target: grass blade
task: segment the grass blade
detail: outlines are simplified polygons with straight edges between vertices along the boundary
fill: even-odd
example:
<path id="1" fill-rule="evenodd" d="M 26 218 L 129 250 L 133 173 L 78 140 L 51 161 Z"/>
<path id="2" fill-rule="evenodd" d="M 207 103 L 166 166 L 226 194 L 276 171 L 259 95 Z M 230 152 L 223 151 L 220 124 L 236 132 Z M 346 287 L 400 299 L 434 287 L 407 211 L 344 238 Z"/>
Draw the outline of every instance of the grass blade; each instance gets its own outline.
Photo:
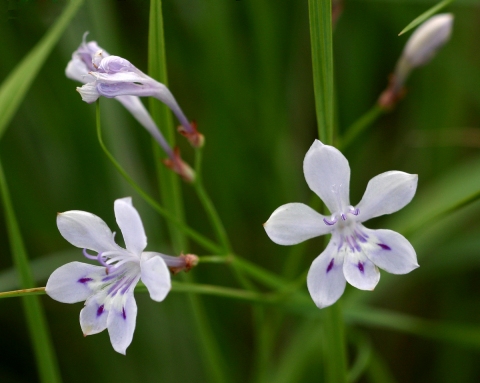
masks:
<path id="1" fill-rule="evenodd" d="M 51 341 L 44 312 L 38 297 L 32 296 L 22 298 L 28 327 L 34 350 L 40 381 L 44 383 L 54 383 L 61 382 L 61 378 L 54 350 Z M 22 288 L 26 289 L 34 287 L 35 283 L 29 263 L 17 220 L 15 215 L 2 165 L 0 164 L 0 192 L 5 212 L 6 223 L 10 245 L 14 263 L 19 275 Z"/>
<path id="2" fill-rule="evenodd" d="M 422 23 L 433 15 L 438 12 L 442 9 L 447 6 L 455 0 L 444 0 L 429 9 L 416 18 L 403 29 L 399 34 L 399 36 L 409 31 Z"/>
<path id="3" fill-rule="evenodd" d="M 8 125 L 25 96 L 27 92 L 43 64 L 55 45 L 58 41 L 81 5 L 83 4 L 83 0 L 71 0 L 61 16 L 45 35 L 4 81 L 0 87 L 0 138 L 2 137 Z"/>
<path id="4" fill-rule="evenodd" d="M 315 101 L 319 139 L 326 144 L 332 144 L 333 139 L 334 119 L 334 97 L 333 74 L 332 22 L 331 21 L 331 1 L 317 0 L 309 0 L 310 33 L 314 84 Z"/>

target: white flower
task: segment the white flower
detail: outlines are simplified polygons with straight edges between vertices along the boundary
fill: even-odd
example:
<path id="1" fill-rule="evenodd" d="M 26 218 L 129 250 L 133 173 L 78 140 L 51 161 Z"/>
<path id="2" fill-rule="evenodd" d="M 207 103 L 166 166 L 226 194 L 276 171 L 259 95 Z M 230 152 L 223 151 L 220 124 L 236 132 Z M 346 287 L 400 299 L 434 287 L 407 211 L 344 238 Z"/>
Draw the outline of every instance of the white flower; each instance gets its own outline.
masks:
<path id="1" fill-rule="evenodd" d="M 126 250 L 117 245 L 114 240 L 114 235 L 103 220 L 95 215 L 82 211 L 70 211 L 58 214 L 57 225 L 62 236 L 73 245 L 84 249 L 84 255 L 89 258 L 98 260 L 102 266 L 96 266 L 79 262 L 71 262 L 55 270 L 50 277 L 46 286 L 46 292 L 51 298 L 64 303 L 73 303 L 85 301 L 85 305 L 80 314 L 80 324 L 84 335 L 96 334 L 107 328 L 113 348 L 118 352 L 124 354 L 132 339 L 136 321 L 137 309 L 133 291 L 140 278 L 146 286 L 153 300 L 162 301 L 171 289 L 171 278 L 167 265 L 178 268 L 183 261 L 180 257 L 171 257 L 158 253 L 144 251 L 147 241 L 141 218 L 128 197 L 116 200 L 114 204 L 115 216 L 124 238 Z M 96 255 L 87 254 L 87 249 L 99 253 Z"/>
<path id="2" fill-rule="evenodd" d="M 299 203 L 292 203 L 284 205 L 275 210 L 264 226 L 269 237 L 279 245 L 293 245 L 314 237 L 326 234 L 332 234 L 331 240 L 323 253 L 314 260 L 308 274 L 307 283 L 310 294 L 318 307 L 323 308 L 336 302 L 344 292 L 346 281 L 361 290 L 373 290 L 381 277 L 377 266 L 393 274 L 405 274 L 418 267 L 415 251 L 407 239 L 398 233 L 390 230 L 370 230 L 363 226 L 362 222 L 375 217 L 392 213 L 402 208 L 412 200 L 416 190 L 418 176 L 398 171 L 390 171 L 379 175 L 370 180 L 362 200 L 355 208 L 349 204 L 349 190 L 350 168 L 348 162 L 341 152 L 332 146 L 325 145 L 316 139 L 304 158 L 304 173 L 308 186 L 321 198 L 332 214 L 330 217 L 323 216 L 306 205 Z"/>

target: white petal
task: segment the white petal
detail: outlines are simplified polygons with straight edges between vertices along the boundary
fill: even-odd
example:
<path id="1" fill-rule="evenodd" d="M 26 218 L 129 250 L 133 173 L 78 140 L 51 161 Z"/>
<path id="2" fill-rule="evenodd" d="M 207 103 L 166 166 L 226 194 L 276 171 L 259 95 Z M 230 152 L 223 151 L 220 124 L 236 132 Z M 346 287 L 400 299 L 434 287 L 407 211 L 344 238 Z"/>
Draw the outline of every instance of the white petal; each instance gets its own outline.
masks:
<path id="1" fill-rule="evenodd" d="M 418 176 L 398 171 L 390 171 L 381 174 L 371 179 L 368 184 L 362 200 L 356 207 L 360 212 L 358 219 L 361 222 L 386 214 L 390 214 L 401 209 L 411 201 L 416 191 Z"/>
<path id="2" fill-rule="evenodd" d="M 346 280 L 355 287 L 362 290 L 373 290 L 379 281 L 380 277 L 380 273 L 377 267 L 362 253 L 363 252 L 353 251 L 347 251 L 344 260 L 343 270 Z"/>
<path id="3" fill-rule="evenodd" d="M 133 335 L 135 328 L 137 312 L 137 306 L 132 292 L 125 295 L 125 298 L 122 306 L 113 305 L 108 315 L 107 324 L 110 340 L 114 350 L 122 354 L 126 354 L 126 349 L 130 344 L 133 338 Z"/>
<path id="4" fill-rule="evenodd" d="M 103 300 L 97 298 L 105 298 L 105 293 L 101 293 L 89 298 L 85 306 L 81 311 L 80 314 L 80 323 L 84 336 L 96 334 L 104 330 L 107 326 L 108 311 L 106 309 Z"/>
<path id="5" fill-rule="evenodd" d="M 127 250 L 139 256 L 145 248 L 147 244 L 147 240 L 141 219 L 137 211 L 133 206 L 131 201 L 131 197 L 121 199 L 117 199 L 114 204 L 115 215 L 117 223 L 121 230 L 123 235 Z"/>
<path id="6" fill-rule="evenodd" d="M 266 232 L 272 241 L 281 245 L 292 245 L 297 244 L 311 238 L 329 233 L 333 228 L 325 224 L 323 216 L 303 203 L 290 203 L 281 206 L 274 211 L 264 226 Z"/>
<path id="7" fill-rule="evenodd" d="M 82 100 L 88 103 L 92 103 L 96 101 L 100 96 L 97 89 L 96 82 L 91 82 L 86 84 L 81 87 L 77 87 L 76 89 L 80 94 L 82 98 Z"/>
<path id="8" fill-rule="evenodd" d="M 105 275 L 105 268 L 103 267 L 91 265 L 79 262 L 72 262 L 62 266 L 54 271 L 50 276 L 47 282 L 46 288 L 46 292 L 51 298 L 64 303 L 74 303 L 87 300 L 86 299 L 94 292 L 91 287 L 92 283 L 94 283 L 104 275 Z"/>
<path id="9" fill-rule="evenodd" d="M 86 248 L 98 252 L 121 249 L 114 241 L 113 234 L 103 220 L 94 214 L 82 211 L 68 211 L 57 215 L 57 226 L 62 236 L 73 245 L 80 248 Z"/>
<path id="10" fill-rule="evenodd" d="M 379 267 L 393 274 L 405 274 L 418 267 L 416 253 L 413 247 L 407 239 L 397 232 L 389 230 L 365 230 L 369 236 L 369 242 L 374 244 L 365 252 L 368 258 Z"/>
<path id="11" fill-rule="evenodd" d="M 315 192 L 324 202 L 332 213 L 339 211 L 349 205 L 349 192 L 350 168 L 347 160 L 339 150 L 329 145 L 323 145 L 320 141 L 315 140 L 306 155 L 304 161 L 304 174 L 307 182 L 311 190 Z"/>
<path id="12" fill-rule="evenodd" d="M 140 266 L 141 268 L 141 280 L 146 286 L 150 294 L 151 299 L 159 302 L 164 300 L 171 288 L 171 279 L 169 270 L 164 260 L 159 256 L 153 256 L 149 258 L 146 254 L 150 255 L 153 253 L 143 253 Z"/>
<path id="13" fill-rule="evenodd" d="M 313 262 L 308 273 L 307 280 L 307 285 L 311 296 L 315 303 L 320 309 L 331 305 L 339 299 L 343 293 L 345 288 L 346 282 L 343 272 L 343 261 L 342 257 L 338 252 L 336 246 L 330 241 L 325 251 L 316 258 Z"/>
<path id="14" fill-rule="evenodd" d="M 65 71 L 66 77 L 75 80 L 84 84 L 94 81 L 95 79 L 94 77 L 88 74 L 89 71 L 85 63 L 81 60 L 82 59 L 75 54 L 72 59 L 68 63 Z"/>

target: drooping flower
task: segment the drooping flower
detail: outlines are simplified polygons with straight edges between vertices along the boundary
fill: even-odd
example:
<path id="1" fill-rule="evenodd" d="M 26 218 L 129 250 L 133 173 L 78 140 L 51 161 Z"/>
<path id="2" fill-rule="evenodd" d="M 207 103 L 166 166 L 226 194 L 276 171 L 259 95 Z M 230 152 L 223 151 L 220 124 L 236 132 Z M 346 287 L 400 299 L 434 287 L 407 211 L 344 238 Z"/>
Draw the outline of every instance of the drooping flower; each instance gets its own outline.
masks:
<path id="1" fill-rule="evenodd" d="M 146 285 L 152 299 L 159 302 L 164 300 L 171 287 L 169 267 L 176 271 L 190 268 L 196 264 L 196 256 L 191 255 L 175 257 L 153 252 L 145 252 L 147 240 L 141 219 L 137 211 L 132 205 L 131 197 L 115 200 L 114 207 L 117 223 L 122 232 L 126 247 L 126 250 L 115 243 L 114 235 L 103 220 L 94 214 L 82 211 L 71 211 L 57 214 L 57 225 L 62 236 L 73 245 L 83 249 L 83 253 L 87 258 L 97 260 L 102 266 L 97 266 L 79 262 L 72 262 L 62 266 L 54 271 L 49 278 L 46 287 L 46 292 L 51 298 L 64 303 L 73 303 L 85 301 L 85 306 L 80 313 L 80 325 L 85 336 L 98 333 L 107 328 L 113 348 L 124 355 L 132 340 L 136 322 L 137 308 L 134 296 L 134 288 L 140 280 Z M 96 252 L 96 256 L 89 254 L 88 250 Z"/>
<path id="2" fill-rule="evenodd" d="M 453 25 L 453 15 L 449 13 L 444 14 L 439 14 L 432 17 L 419 26 L 411 36 L 407 42 L 401 56 L 398 61 L 388 87 L 382 94 L 379 99 L 379 103 L 382 107 L 389 108 L 394 106 L 404 94 L 404 85 L 412 70 L 416 68 L 427 64 L 435 55 L 438 50 L 449 40 Z"/>
<path id="3" fill-rule="evenodd" d="M 67 65 L 65 73 L 67 77 L 85 84 L 82 88 L 82 98 L 89 99 L 95 101 L 99 96 L 96 88 L 93 84 L 96 82 L 95 78 L 91 73 L 95 72 L 98 68 L 98 64 L 102 59 L 111 56 L 94 41 L 87 42 L 85 32 L 82 42 L 76 51 L 72 54 L 72 58 Z M 152 136 L 164 150 L 169 158 L 163 162 L 169 167 L 181 176 L 187 181 L 192 182 L 195 176 L 193 169 L 181 159 L 180 154 L 177 150 L 173 150 L 165 139 L 143 104 L 137 96 L 127 95 L 120 95 L 115 97 L 137 120 Z"/>
<path id="4" fill-rule="evenodd" d="M 199 133 L 194 123 L 190 123 L 170 91 L 165 85 L 155 80 L 144 73 L 137 68 L 127 60 L 118 56 L 105 56 L 101 50 L 96 52 L 92 59 L 92 64 L 96 69 L 88 73 L 95 78 L 95 81 L 88 83 L 77 89 L 85 102 L 90 103 L 94 102 L 101 96 L 109 98 L 123 96 L 154 97 L 168 106 L 176 116 L 180 123 L 179 132 L 186 136 L 190 142 L 195 147 L 199 147 L 203 145 L 204 141 L 203 135 Z"/>
<path id="5" fill-rule="evenodd" d="M 325 250 L 314 260 L 308 274 L 307 281 L 308 288 L 313 300 L 319 308 L 331 305 L 337 301 L 343 293 L 347 282 L 361 290 L 373 290 L 380 278 L 379 267 L 392 274 L 405 274 L 418 267 L 415 250 L 406 238 L 394 231 L 367 229 L 362 223 L 372 218 L 397 211 L 409 203 L 415 194 L 418 176 L 398 171 L 390 171 L 379 175 L 370 180 L 362 200 L 355 207 L 350 205 L 349 195 L 350 168 L 347 160 L 339 150 L 316 140 L 307 153 L 304 160 L 304 173 L 308 186 L 324 201 L 332 216 L 323 216 L 303 203 L 289 203 L 276 209 L 264 225 L 269 238 L 279 245 L 293 245 L 317 236 L 328 234 L 333 235 Z"/>

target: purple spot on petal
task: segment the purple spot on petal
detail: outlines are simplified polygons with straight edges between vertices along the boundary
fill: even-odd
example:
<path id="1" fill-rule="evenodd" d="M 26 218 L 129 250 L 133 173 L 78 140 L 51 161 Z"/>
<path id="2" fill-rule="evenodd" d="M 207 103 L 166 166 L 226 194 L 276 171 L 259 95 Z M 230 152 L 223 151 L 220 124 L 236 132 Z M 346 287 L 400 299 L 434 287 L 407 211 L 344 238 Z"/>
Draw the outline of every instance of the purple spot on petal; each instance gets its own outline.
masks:
<path id="1" fill-rule="evenodd" d="M 104 305 L 102 305 L 98 307 L 97 312 L 97 317 L 101 316 L 104 312 Z"/>
<path id="2" fill-rule="evenodd" d="M 379 246 L 384 250 L 391 250 L 391 249 L 388 245 L 380 243 L 377 245 Z"/>
<path id="3" fill-rule="evenodd" d="M 357 266 L 360 272 L 363 273 L 364 273 L 364 264 L 362 262 L 358 262 Z"/>
<path id="4" fill-rule="evenodd" d="M 84 284 L 93 280 L 92 278 L 88 278 L 84 277 L 86 278 L 81 278 L 77 281 L 80 283 Z"/>
<path id="5" fill-rule="evenodd" d="M 122 307 L 122 315 L 124 320 L 126 320 L 126 314 L 125 307 Z"/>
<path id="6" fill-rule="evenodd" d="M 334 264 L 334 258 L 332 258 L 328 266 L 327 267 L 326 272 L 328 273 L 333 268 Z"/>

